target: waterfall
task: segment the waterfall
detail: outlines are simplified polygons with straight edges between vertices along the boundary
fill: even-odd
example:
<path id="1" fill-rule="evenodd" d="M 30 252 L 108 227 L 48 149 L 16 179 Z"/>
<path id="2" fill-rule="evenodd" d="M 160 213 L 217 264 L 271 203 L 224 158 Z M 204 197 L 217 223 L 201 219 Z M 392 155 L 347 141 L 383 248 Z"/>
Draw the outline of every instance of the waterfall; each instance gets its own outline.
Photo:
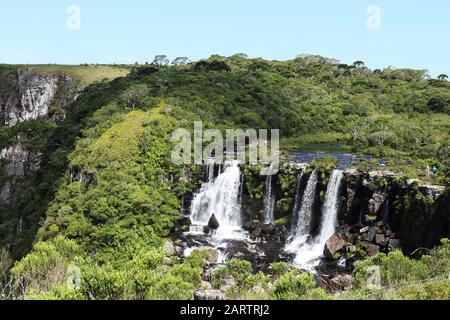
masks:
<path id="1" fill-rule="evenodd" d="M 310 232 L 310 228 L 311 212 L 313 204 L 315 199 L 316 191 L 318 180 L 318 173 L 315 169 L 311 175 L 308 181 L 306 189 L 302 199 L 302 204 L 299 211 L 297 215 L 297 221 L 296 228 L 294 231 L 294 235 L 297 241 L 308 236 Z"/>
<path id="2" fill-rule="evenodd" d="M 297 177 L 296 188 L 295 199 L 294 206 L 292 212 L 292 217 L 297 218 L 297 214 L 299 209 L 301 205 L 300 199 L 301 191 L 301 184 L 304 174 L 303 170 Z M 297 220 L 293 221 L 296 222 L 296 221 Z"/>
<path id="3" fill-rule="evenodd" d="M 205 161 L 205 165 L 206 175 L 208 179 L 208 183 L 212 183 L 214 179 L 214 177 L 215 161 L 212 159 L 210 159 Z"/>
<path id="4" fill-rule="evenodd" d="M 269 224 L 273 223 L 274 219 L 274 214 L 275 198 L 273 193 L 272 182 L 272 170 L 273 166 L 271 165 L 269 169 L 269 172 L 266 178 L 265 188 L 264 209 L 263 221 L 261 222 L 264 224 Z"/>
<path id="5" fill-rule="evenodd" d="M 196 194 L 192 202 L 191 209 L 192 226 L 191 231 L 200 231 L 199 228 L 208 225 L 209 220 L 214 213 L 221 227 L 216 231 L 216 236 L 226 238 L 234 235 L 232 233 L 241 227 L 241 208 L 239 199 L 241 180 L 241 173 L 238 160 L 224 163 L 223 172 L 219 174 L 217 178 L 213 178 L 202 186 L 201 190 Z"/>
<path id="6" fill-rule="evenodd" d="M 332 172 L 326 191 L 324 204 L 322 210 L 322 216 L 319 234 L 314 239 L 310 240 L 306 239 L 302 242 L 295 244 L 298 246 L 296 252 L 295 263 L 304 269 L 313 271 L 313 270 L 320 262 L 320 260 L 323 256 L 323 251 L 327 240 L 336 232 L 337 224 L 337 220 L 339 209 L 340 189 L 343 177 L 343 173 L 339 169 Z"/>

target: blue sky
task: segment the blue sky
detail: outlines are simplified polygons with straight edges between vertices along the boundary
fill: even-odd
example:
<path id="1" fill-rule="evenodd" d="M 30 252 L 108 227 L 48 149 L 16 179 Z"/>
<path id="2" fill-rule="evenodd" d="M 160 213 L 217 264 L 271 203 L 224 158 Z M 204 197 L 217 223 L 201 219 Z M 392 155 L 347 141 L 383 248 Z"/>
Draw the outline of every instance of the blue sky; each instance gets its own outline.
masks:
<path id="1" fill-rule="evenodd" d="M 443 73 L 450 74 L 450 18 L 450 0 L 370 0 L 312 0 L 308 1 L 294 0 L 177 0 L 169 1 L 137 0 L 120 1 L 104 0 L 18 0 L 12 1 L 0 0 L 0 63 L 62 63 L 66 64 L 91 63 L 128 63 L 151 61 L 154 55 L 164 53 L 170 57 L 187 56 L 195 60 L 215 54 L 230 55 L 243 52 L 252 57 L 283 60 L 305 53 L 321 55 L 338 59 L 346 64 L 361 59 L 371 68 L 398 67 L 409 67 L 429 70 L 433 76 Z M 370 30 L 367 26 L 367 8 L 371 5 L 377 5 L 381 11 L 381 30 Z M 66 23 L 69 16 L 66 9 L 71 5 L 77 5 L 81 10 L 81 30 L 69 30 Z"/>

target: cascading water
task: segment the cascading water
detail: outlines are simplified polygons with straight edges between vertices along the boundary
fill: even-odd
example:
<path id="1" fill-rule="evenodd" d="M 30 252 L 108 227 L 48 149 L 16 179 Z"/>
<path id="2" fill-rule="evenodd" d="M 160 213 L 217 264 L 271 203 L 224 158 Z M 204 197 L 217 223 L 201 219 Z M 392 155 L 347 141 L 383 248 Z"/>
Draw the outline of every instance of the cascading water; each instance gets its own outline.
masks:
<path id="1" fill-rule="evenodd" d="M 223 171 L 218 177 L 214 179 L 213 175 L 209 182 L 205 183 L 200 190 L 195 196 L 191 206 L 192 232 L 202 232 L 204 226 L 207 226 L 212 214 L 215 214 L 220 226 L 215 235 L 217 238 L 236 238 L 235 232 L 241 228 L 241 208 L 239 199 L 241 180 L 241 173 L 238 161 L 231 161 L 225 163 Z"/>
<path id="2" fill-rule="evenodd" d="M 323 256 L 323 251 L 327 240 L 336 232 L 337 222 L 337 218 L 339 207 L 340 189 L 343 177 L 343 173 L 339 169 L 332 172 L 327 188 L 324 205 L 322 209 L 322 217 L 319 235 L 308 242 L 307 237 L 301 242 L 294 243 L 297 247 L 295 261 L 295 263 L 304 269 L 311 270 L 320 263 L 320 260 Z M 293 248 L 291 246 L 290 251 L 294 252 Z"/>
<path id="3" fill-rule="evenodd" d="M 314 202 L 318 180 L 318 173 L 315 169 L 311 175 L 308 181 L 306 189 L 302 199 L 301 206 L 298 206 L 298 212 L 294 212 L 294 215 L 296 215 L 296 227 L 293 231 L 293 235 L 292 244 L 301 243 L 305 241 L 309 235 L 310 231 L 310 224 L 312 207 Z"/>
<path id="4" fill-rule="evenodd" d="M 271 165 L 269 169 L 269 172 L 266 178 L 265 189 L 264 207 L 263 224 L 270 224 L 274 222 L 274 214 L 275 198 L 273 193 L 272 180 L 272 170 L 273 166 Z"/>
<path id="5" fill-rule="evenodd" d="M 301 191 L 301 184 L 304 174 L 303 170 L 297 177 L 296 188 L 295 198 L 294 207 L 292 211 L 292 217 L 298 218 L 297 217 L 297 213 L 301 205 L 300 199 Z"/>

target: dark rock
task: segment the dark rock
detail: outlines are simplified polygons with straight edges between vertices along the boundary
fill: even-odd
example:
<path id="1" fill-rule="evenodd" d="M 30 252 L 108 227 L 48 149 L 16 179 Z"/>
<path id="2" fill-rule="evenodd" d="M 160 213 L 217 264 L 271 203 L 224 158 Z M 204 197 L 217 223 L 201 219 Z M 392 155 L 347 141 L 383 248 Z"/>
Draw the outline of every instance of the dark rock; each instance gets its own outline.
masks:
<path id="1" fill-rule="evenodd" d="M 386 237 L 391 237 L 393 234 L 392 230 L 387 230 L 385 233 Z"/>
<path id="2" fill-rule="evenodd" d="M 215 230 L 219 229 L 220 225 L 215 215 L 216 214 L 213 214 L 210 219 L 208 223 L 208 227 L 213 230 Z"/>
<path id="3" fill-rule="evenodd" d="M 203 228 L 203 232 L 206 234 L 210 234 L 211 230 L 212 229 L 208 226 L 204 226 Z"/>
<path id="4" fill-rule="evenodd" d="M 182 226 L 191 226 L 192 224 L 192 222 L 189 216 L 184 216 L 180 218 L 179 223 Z"/>
<path id="5" fill-rule="evenodd" d="M 371 227 L 369 230 L 367 238 L 367 241 L 371 242 L 375 242 L 374 241 L 379 229 L 376 227 Z"/>
<path id="6" fill-rule="evenodd" d="M 264 224 L 266 225 L 262 225 L 261 230 L 262 233 L 266 235 L 273 235 L 275 233 L 276 229 L 276 227 L 274 225 L 270 224 Z"/>
<path id="7" fill-rule="evenodd" d="M 344 248 L 345 244 L 345 242 L 338 233 L 335 233 L 331 238 L 327 240 L 324 250 L 324 254 L 327 258 L 332 259 L 333 259 L 334 254 L 338 252 Z"/>
<path id="8" fill-rule="evenodd" d="M 388 242 L 388 249 L 389 251 L 393 251 L 396 250 L 401 249 L 401 241 L 398 239 L 390 239 Z"/>

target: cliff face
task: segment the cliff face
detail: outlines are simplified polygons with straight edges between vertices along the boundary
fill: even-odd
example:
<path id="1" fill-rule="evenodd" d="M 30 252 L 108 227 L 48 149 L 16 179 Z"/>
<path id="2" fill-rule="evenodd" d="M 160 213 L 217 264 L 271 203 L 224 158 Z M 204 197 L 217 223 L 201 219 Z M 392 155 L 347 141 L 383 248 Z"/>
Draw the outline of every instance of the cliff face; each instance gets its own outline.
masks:
<path id="1" fill-rule="evenodd" d="M 3 123 L 10 128 L 28 120 L 45 119 L 57 123 L 64 119 L 66 107 L 74 99 L 74 89 L 71 78 L 62 74 L 37 72 L 30 69 L 11 70 L 8 74 L 2 75 L 3 88 L 0 92 L 0 112 L 3 116 Z M 27 151 L 24 143 L 32 137 L 33 132 L 19 132 L 9 145 L 0 151 L 0 169 L 3 177 L 0 181 L 0 200 L 7 203 L 11 201 L 13 191 L 21 179 L 39 170 L 40 153 Z"/>
<path id="2" fill-rule="evenodd" d="M 420 247 L 434 247 L 442 237 L 450 237 L 450 212 L 445 187 L 422 184 L 420 181 L 406 180 L 399 174 L 387 171 L 371 172 L 363 172 L 356 170 L 346 170 L 342 181 L 340 207 L 338 219 L 341 235 L 352 251 L 361 248 L 367 254 L 371 255 L 380 251 L 387 252 L 401 247 L 407 252 L 411 252 Z M 311 169 L 307 169 L 295 166 L 283 166 L 278 174 L 272 178 L 274 194 L 276 199 L 275 210 L 275 218 L 285 222 L 287 229 L 292 229 L 293 208 L 301 206 L 302 198 Z M 258 168 L 245 167 L 244 172 L 244 179 L 245 183 L 243 201 L 243 214 L 246 221 L 261 220 L 263 208 L 265 178 L 258 176 Z M 320 222 L 323 204 L 323 196 L 326 190 L 330 171 L 320 172 L 312 207 L 311 218 L 311 225 L 312 231 L 316 230 Z M 296 180 L 304 170 L 303 179 Z"/>
<path id="3" fill-rule="evenodd" d="M 3 178 L 5 181 L 2 187 L 0 185 L 0 201 L 4 203 L 10 203 L 12 200 L 12 192 L 17 187 L 21 180 L 23 178 L 35 172 L 39 169 L 40 161 L 40 154 L 28 151 L 23 149 L 21 138 L 19 142 L 0 151 L 0 163 L 3 164 Z"/>
<path id="4" fill-rule="evenodd" d="M 10 127 L 27 120 L 43 118 L 48 115 L 50 107 L 55 103 L 64 104 L 64 101 L 70 94 L 70 89 L 71 79 L 65 75 L 46 73 L 40 73 L 30 70 L 19 70 L 17 72 L 17 81 L 14 92 L 7 97 L 0 97 L 0 105 L 4 114 L 4 124 Z M 58 97 L 60 101 L 55 101 Z M 64 105 L 60 106 L 63 109 Z"/>

